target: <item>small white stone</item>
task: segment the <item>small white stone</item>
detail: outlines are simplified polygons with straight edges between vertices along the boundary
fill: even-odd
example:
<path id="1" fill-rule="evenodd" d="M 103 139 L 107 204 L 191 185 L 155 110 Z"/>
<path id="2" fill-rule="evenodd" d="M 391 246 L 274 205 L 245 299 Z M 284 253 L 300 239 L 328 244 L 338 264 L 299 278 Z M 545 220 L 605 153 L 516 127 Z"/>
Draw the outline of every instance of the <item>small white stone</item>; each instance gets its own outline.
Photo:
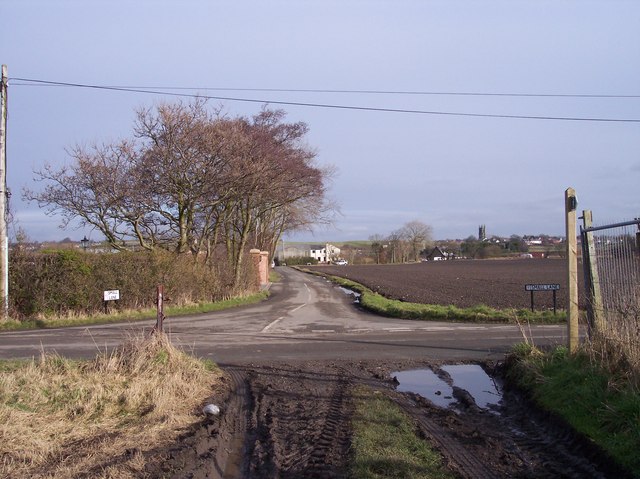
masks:
<path id="1" fill-rule="evenodd" d="M 219 406 L 212 404 L 207 404 L 203 409 L 204 414 L 212 415 L 216 416 L 220 414 L 220 410 Z"/>

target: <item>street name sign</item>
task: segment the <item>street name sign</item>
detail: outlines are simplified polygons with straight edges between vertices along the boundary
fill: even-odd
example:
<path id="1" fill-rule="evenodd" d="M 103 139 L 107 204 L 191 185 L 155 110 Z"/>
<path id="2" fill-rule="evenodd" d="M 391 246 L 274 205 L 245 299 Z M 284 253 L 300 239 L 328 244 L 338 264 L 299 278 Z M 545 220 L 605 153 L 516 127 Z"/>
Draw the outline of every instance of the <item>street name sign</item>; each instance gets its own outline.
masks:
<path id="1" fill-rule="evenodd" d="M 555 291 L 560 290 L 560 284 L 526 284 L 525 286 L 525 290 L 528 291 Z"/>

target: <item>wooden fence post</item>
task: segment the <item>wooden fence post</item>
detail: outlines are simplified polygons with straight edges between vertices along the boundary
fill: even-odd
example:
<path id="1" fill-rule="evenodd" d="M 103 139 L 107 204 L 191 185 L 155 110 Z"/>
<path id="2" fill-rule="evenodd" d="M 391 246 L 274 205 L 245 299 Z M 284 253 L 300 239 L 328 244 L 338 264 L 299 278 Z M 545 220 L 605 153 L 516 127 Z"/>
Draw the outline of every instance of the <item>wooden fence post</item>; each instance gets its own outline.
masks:
<path id="1" fill-rule="evenodd" d="M 582 235 L 583 239 L 583 266 L 585 269 L 585 277 L 587 280 L 586 289 L 589 299 L 588 303 L 590 334 L 601 332 L 604 326 L 604 315 L 597 262 L 596 249 L 594 241 L 593 233 L 587 230 L 592 227 L 592 210 L 583 210 L 583 230 L 586 232 Z"/>
<path id="2" fill-rule="evenodd" d="M 155 329 L 158 332 L 163 332 L 164 310 L 163 306 L 164 298 L 163 285 L 161 284 L 157 286 L 157 321 Z"/>
<path id="3" fill-rule="evenodd" d="M 577 200 L 574 188 L 568 188 L 565 192 L 565 206 L 567 257 L 567 282 L 568 288 L 567 311 L 567 324 L 568 342 L 567 346 L 570 352 L 575 352 L 579 344 L 579 328 L 578 289 L 577 266 L 577 249 L 576 218 Z"/>

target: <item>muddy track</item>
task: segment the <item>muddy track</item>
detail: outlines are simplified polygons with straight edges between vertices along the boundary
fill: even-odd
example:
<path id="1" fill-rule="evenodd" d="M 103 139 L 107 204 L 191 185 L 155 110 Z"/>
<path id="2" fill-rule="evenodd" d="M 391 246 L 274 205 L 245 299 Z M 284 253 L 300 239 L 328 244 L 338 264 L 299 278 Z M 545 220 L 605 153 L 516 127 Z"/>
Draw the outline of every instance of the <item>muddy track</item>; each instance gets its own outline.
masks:
<path id="1" fill-rule="evenodd" d="M 446 460 L 450 468 L 458 472 L 462 477 L 478 479 L 492 479 L 501 477 L 490 464 L 486 463 L 484 458 L 472 447 L 460 440 L 457 428 L 452 430 L 447 422 L 443 424 L 433 418 L 433 411 L 430 405 L 426 405 L 424 401 L 415 395 L 406 394 L 391 395 L 395 402 L 405 410 L 417 423 L 422 433 L 440 452 Z"/>
<path id="2" fill-rule="evenodd" d="M 417 394 L 405 393 L 390 393 L 391 397 L 414 419 L 425 437 L 439 450 L 452 469 L 462 477 L 477 479 L 509 477 L 534 478 L 548 477 L 573 479 L 584 478 L 630 477 L 628 473 L 617 466 L 586 438 L 576 433 L 560 418 L 542 412 L 518 391 L 502 387 L 503 397 L 500 406 L 487 409 L 478 408 L 469 392 L 454 387 L 454 395 L 458 400 L 453 408 L 445 409 L 437 407 Z M 438 373 L 439 368 L 431 367 Z"/>
<path id="3" fill-rule="evenodd" d="M 143 477 L 159 477 L 177 479 L 187 478 L 192 479 L 234 479 L 244 477 L 241 469 L 244 457 L 243 444 L 246 428 L 247 406 L 246 395 L 246 384 L 243 372 L 231 368 L 226 371 L 226 385 L 216 397 L 210 398 L 206 401 L 222 406 L 221 414 L 217 416 L 203 415 L 202 421 L 191 428 L 175 445 L 166 449 L 145 452 L 148 466 Z M 96 477 L 90 474 L 86 477 Z"/>
<path id="4" fill-rule="evenodd" d="M 315 362 L 225 367 L 228 377 L 228 393 L 221 417 L 206 419 L 201 430 L 186 438 L 179 451 L 175 451 L 164 464 L 163 473 L 169 477 L 214 478 L 347 478 L 353 407 L 353 385 L 362 384 L 381 392 L 402 407 L 415 422 L 417 431 L 440 452 L 449 468 L 463 478 L 486 479 L 509 477 L 530 478 L 554 477 L 563 478 L 587 478 L 628 477 L 588 441 L 573 432 L 561 421 L 538 411 L 517 391 L 505 389 L 501 405 L 490 410 L 478 407 L 468 392 L 454 387 L 455 405 L 445 409 L 416 394 L 398 392 L 392 377 L 392 371 L 428 367 L 440 372 L 439 366 L 417 361 L 400 361 L 393 363 L 363 362 Z"/>
<path id="5" fill-rule="evenodd" d="M 247 376 L 250 392 L 250 406 L 252 412 L 247 435 L 246 450 L 246 472 L 248 477 L 268 478 L 331 478 L 344 476 L 345 460 L 348 454 L 350 433 L 349 427 L 351 407 L 348 402 L 350 383 L 348 376 L 340 372 L 325 374 L 290 370 L 286 368 L 262 367 L 251 370 Z"/>
<path id="6" fill-rule="evenodd" d="M 506 447 L 518 452 L 522 462 L 522 469 L 528 474 L 523 477 L 536 477 L 536 470 L 542 470 L 554 477 L 571 478 L 606 478 L 610 477 L 623 478 L 632 476 L 616 465 L 598 448 L 585 437 L 577 433 L 566 424 L 563 419 L 544 412 L 533 406 L 527 398 L 515 391 L 506 391 L 501 414 L 497 419 L 498 430 L 508 432 L 502 440 Z"/>

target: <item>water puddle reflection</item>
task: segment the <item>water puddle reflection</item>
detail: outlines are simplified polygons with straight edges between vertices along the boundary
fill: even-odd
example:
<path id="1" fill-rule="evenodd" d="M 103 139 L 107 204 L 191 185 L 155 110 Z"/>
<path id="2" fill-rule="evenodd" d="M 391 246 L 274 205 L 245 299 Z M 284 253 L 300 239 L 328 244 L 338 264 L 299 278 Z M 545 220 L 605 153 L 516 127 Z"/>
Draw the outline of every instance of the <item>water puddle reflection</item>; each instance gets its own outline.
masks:
<path id="1" fill-rule="evenodd" d="M 354 297 L 354 303 L 359 303 L 360 301 L 361 293 L 352 290 L 341 286 L 337 287 L 344 293 L 346 294 Z"/>
<path id="2" fill-rule="evenodd" d="M 478 407 L 485 410 L 493 410 L 499 405 L 502 395 L 497 384 L 484 370 L 481 366 L 473 364 L 466 364 L 462 365 L 445 365 L 435 371 L 431 369 L 422 369 L 402 371 L 392 373 L 398 382 L 397 391 L 402 392 L 411 392 L 419 395 L 430 401 L 438 407 L 447 408 L 454 406 L 458 402 L 454 396 L 454 387 L 466 391 L 473 399 Z"/>
<path id="3" fill-rule="evenodd" d="M 392 374 L 399 383 L 396 389 L 400 392 L 413 392 L 429 400 L 436 405 L 441 407 L 446 408 L 454 403 L 452 387 L 441 379 L 430 369 L 414 370 L 402 371 Z"/>
<path id="4" fill-rule="evenodd" d="M 463 365 L 444 365 L 441 369 L 448 373 L 454 384 L 470 393 L 479 408 L 485 409 L 499 405 L 502 397 L 494 380 L 487 375 L 483 368 L 478 365 L 472 364 L 467 364 Z"/>

